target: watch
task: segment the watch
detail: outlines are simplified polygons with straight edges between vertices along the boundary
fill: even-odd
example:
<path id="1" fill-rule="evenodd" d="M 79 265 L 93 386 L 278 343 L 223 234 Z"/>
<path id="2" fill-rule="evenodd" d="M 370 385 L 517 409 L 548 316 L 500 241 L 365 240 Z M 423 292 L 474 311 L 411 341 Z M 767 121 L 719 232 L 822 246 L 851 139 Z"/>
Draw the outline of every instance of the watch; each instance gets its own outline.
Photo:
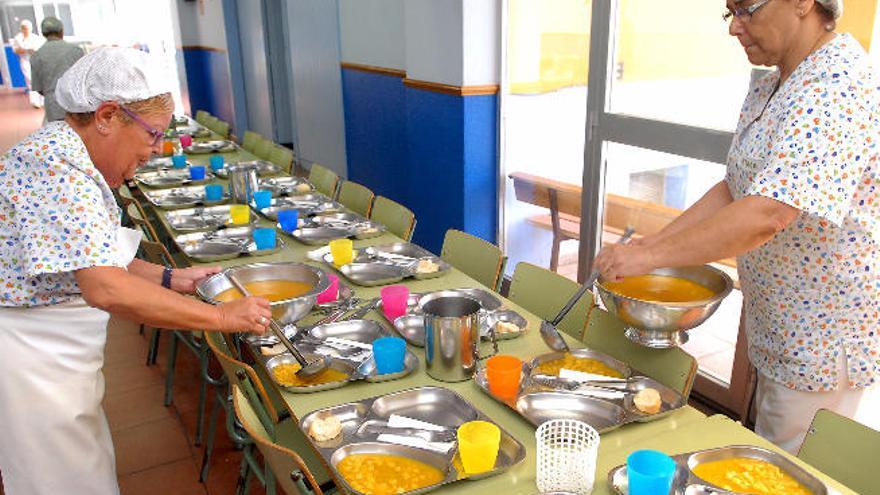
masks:
<path id="1" fill-rule="evenodd" d="M 163 271 L 162 276 L 161 284 L 163 288 L 170 289 L 171 287 L 171 282 L 173 269 L 169 267 L 165 267 Z"/>

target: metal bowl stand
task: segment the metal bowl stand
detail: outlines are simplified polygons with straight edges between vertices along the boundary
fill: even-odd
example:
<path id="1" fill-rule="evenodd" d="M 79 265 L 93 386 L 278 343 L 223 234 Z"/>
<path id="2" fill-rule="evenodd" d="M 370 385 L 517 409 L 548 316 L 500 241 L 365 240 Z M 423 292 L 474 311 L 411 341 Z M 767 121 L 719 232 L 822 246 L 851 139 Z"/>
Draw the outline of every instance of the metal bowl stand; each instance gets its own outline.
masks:
<path id="1" fill-rule="evenodd" d="M 689 339 L 688 331 L 663 331 L 643 329 L 631 326 L 627 326 L 625 330 L 625 335 L 630 341 L 643 346 L 656 349 L 665 349 L 677 347 L 685 344 Z"/>

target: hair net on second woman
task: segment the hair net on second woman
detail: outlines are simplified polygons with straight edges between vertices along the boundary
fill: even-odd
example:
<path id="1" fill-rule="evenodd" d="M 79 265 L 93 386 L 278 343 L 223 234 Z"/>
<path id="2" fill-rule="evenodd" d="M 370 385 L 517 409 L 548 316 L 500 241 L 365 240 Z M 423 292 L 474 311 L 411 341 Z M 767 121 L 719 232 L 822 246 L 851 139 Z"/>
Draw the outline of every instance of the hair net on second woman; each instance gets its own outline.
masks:
<path id="1" fill-rule="evenodd" d="M 158 95 L 171 92 L 173 80 L 157 59 L 144 52 L 132 48 L 110 47 L 102 47 L 82 57 L 61 76 L 57 83 L 55 93 L 58 104 L 69 113 L 84 113 L 96 111 L 102 102 L 113 101 L 121 103 L 128 103 L 145 100 Z"/>
<path id="2" fill-rule="evenodd" d="M 835 20 L 840 18 L 843 13 L 843 0 L 815 0 L 819 4 L 832 15 Z"/>

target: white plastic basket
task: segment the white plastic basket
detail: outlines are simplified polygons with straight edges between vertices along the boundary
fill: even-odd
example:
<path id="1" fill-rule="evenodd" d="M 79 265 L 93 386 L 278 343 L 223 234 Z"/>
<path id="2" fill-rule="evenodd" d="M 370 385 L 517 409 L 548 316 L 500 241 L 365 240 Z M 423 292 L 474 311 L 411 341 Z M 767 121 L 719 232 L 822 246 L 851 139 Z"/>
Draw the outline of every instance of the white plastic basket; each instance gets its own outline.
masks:
<path id="1" fill-rule="evenodd" d="M 537 486 L 540 492 L 569 492 L 581 495 L 589 495 L 592 491 L 595 477 L 597 453 L 600 440 L 598 432 L 585 422 L 567 419 L 557 419 L 545 422 L 536 431 L 537 449 Z"/>

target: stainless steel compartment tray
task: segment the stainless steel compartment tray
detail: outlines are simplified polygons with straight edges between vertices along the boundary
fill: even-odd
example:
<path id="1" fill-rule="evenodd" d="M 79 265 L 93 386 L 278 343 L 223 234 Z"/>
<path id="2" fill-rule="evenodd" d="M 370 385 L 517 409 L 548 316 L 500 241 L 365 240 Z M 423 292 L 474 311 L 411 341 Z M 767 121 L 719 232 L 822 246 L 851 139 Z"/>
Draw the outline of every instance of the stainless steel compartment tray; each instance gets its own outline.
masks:
<path id="1" fill-rule="evenodd" d="M 286 196 L 273 198 L 269 207 L 257 210 L 262 215 L 267 218 L 274 221 L 278 221 L 278 211 L 285 210 L 298 210 L 300 217 L 304 218 L 311 215 L 322 213 L 337 212 L 343 209 L 341 205 L 320 194 L 307 194 L 296 196 Z"/>
<path id="2" fill-rule="evenodd" d="M 148 187 L 159 188 L 177 187 L 185 185 L 196 184 L 203 184 L 214 179 L 214 175 L 210 171 L 206 171 L 204 179 L 198 180 L 194 180 L 190 179 L 189 167 L 178 169 L 166 169 L 151 171 L 145 171 L 136 173 L 133 178 L 138 182 Z"/>
<path id="3" fill-rule="evenodd" d="M 404 369 L 399 373 L 378 374 L 374 360 L 371 356 L 366 363 L 360 367 L 361 375 L 357 373 L 359 365 L 348 360 L 337 358 L 331 358 L 329 367 L 348 373 L 348 379 L 302 387 L 290 386 L 278 382 L 272 369 L 283 364 L 297 364 L 295 358 L 287 352 L 271 358 L 266 361 L 266 367 L 273 381 L 280 387 L 290 392 L 297 393 L 311 393 L 340 388 L 354 381 L 363 380 L 369 382 L 384 382 L 399 379 L 407 376 L 418 368 L 419 359 L 408 349 L 404 359 Z M 313 346 L 299 344 L 299 348 L 314 349 Z M 314 356 L 315 352 L 306 352 Z"/>
<path id="4" fill-rule="evenodd" d="M 381 235 L 385 230 L 384 226 L 353 213 L 322 213 L 309 218 L 305 219 L 299 228 L 292 232 L 285 232 L 295 239 L 305 244 L 312 245 L 324 245 L 333 239 L 348 238 L 364 239 Z"/>
<path id="5" fill-rule="evenodd" d="M 184 153 L 196 154 L 200 154 L 220 152 L 228 152 L 235 151 L 237 148 L 236 144 L 228 140 L 211 140 L 207 141 L 201 141 L 193 142 L 192 145 L 183 149 Z"/>
<path id="6" fill-rule="evenodd" d="M 378 441 L 378 434 L 359 432 L 361 425 L 367 422 L 386 422 L 392 413 L 427 422 L 453 430 L 465 422 L 476 420 L 493 421 L 489 417 L 455 392 L 446 388 L 429 386 L 406 390 L 311 412 L 302 418 L 299 426 L 307 432 L 313 421 L 335 415 L 343 425 L 342 431 L 338 437 L 328 442 L 317 442 L 308 437 L 320 455 L 334 471 L 339 461 L 346 456 L 355 453 L 379 453 L 401 455 L 434 465 L 446 473 L 444 480 L 436 485 L 405 493 L 409 495 L 431 491 L 444 485 L 464 479 L 480 479 L 496 475 L 522 462 L 525 458 L 525 446 L 501 427 L 501 445 L 494 470 L 468 477 L 463 471 L 455 448 L 445 455 L 426 450 Z M 338 472 L 336 477 L 350 493 L 358 494 Z"/>
<path id="7" fill-rule="evenodd" d="M 670 495 L 708 495 L 735 494 L 716 485 L 709 483 L 694 475 L 691 470 L 701 463 L 733 458 L 746 457 L 765 461 L 775 465 L 794 478 L 815 495 L 825 495 L 837 493 L 816 477 L 782 455 L 778 453 L 759 447 L 746 445 L 733 445 L 681 454 L 672 456 L 677 466 L 676 473 Z M 625 464 L 614 468 L 608 473 L 608 483 L 618 495 L 629 495 L 628 485 L 627 467 Z"/>
<path id="8" fill-rule="evenodd" d="M 253 233 L 254 227 L 250 226 L 223 229 L 216 232 L 198 232 L 176 236 L 174 240 L 183 253 L 192 259 L 202 262 L 211 262 L 232 259 L 243 255 L 258 256 L 263 256 L 277 253 L 286 246 L 282 238 L 276 236 L 276 247 L 271 249 L 258 250 L 253 239 Z"/>
<path id="9" fill-rule="evenodd" d="M 195 232 L 221 229 L 227 227 L 234 227 L 231 221 L 230 213 L 231 205 L 223 205 L 183 209 L 167 212 L 165 215 L 168 222 L 174 230 L 184 232 Z M 257 220 L 255 215 L 251 214 L 249 225 L 255 225 Z"/>
<path id="10" fill-rule="evenodd" d="M 300 177 L 286 176 L 265 178 L 259 180 L 259 188 L 272 191 L 273 196 L 292 195 L 298 195 L 307 194 L 313 191 L 314 187 L 306 180 Z"/>
<path id="11" fill-rule="evenodd" d="M 254 164 L 257 168 L 257 174 L 260 176 L 276 175 L 282 173 L 281 167 L 269 161 L 263 160 L 255 160 L 253 161 L 245 161 L 234 163 L 235 165 Z M 225 166 L 215 172 L 216 175 L 224 179 L 228 179 L 228 171 Z M 228 165 L 233 165 L 233 163 L 229 163 Z"/>
<path id="12" fill-rule="evenodd" d="M 323 258 L 324 262 L 338 271 L 355 284 L 366 286 L 376 286 L 397 283 L 405 278 L 428 279 L 443 276 L 451 270 L 451 266 L 443 260 L 420 247 L 407 243 L 395 243 L 390 245 L 368 247 L 356 253 L 352 263 L 338 267 L 332 262 L 332 257 L 328 252 Z M 418 260 L 429 260 L 438 266 L 438 270 L 430 273 L 420 273 L 417 269 Z"/>
<path id="13" fill-rule="evenodd" d="M 165 209 L 177 209 L 209 204 L 209 205 L 218 204 L 228 200 L 228 194 L 224 193 L 224 196 L 222 200 L 208 202 L 205 198 L 204 186 L 189 186 L 169 189 L 149 190 L 144 190 L 144 195 L 149 202 L 157 207 Z"/>

